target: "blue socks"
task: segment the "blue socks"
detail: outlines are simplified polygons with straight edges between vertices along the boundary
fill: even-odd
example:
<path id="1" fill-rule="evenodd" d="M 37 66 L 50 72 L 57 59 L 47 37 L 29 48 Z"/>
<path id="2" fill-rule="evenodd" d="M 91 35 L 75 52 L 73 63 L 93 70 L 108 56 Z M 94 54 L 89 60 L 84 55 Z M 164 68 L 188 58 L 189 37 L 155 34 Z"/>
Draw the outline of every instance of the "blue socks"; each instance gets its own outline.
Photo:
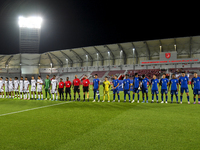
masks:
<path id="1" fill-rule="evenodd" d="M 180 99 L 182 103 L 182 96 L 180 96 Z"/>
<path id="2" fill-rule="evenodd" d="M 162 102 L 163 100 L 163 96 L 161 96 Z"/>
<path id="3" fill-rule="evenodd" d="M 168 100 L 168 96 L 166 96 L 166 102 Z"/>
<path id="4" fill-rule="evenodd" d="M 187 96 L 187 99 L 189 103 L 189 96 Z"/>
<path id="5" fill-rule="evenodd" d="M 114 101 L 115 99 L 115 94 L 114 92 L 113 99 Z"/>
<path id="6" fill-rule="evenodd" d="M 120 95 L 118 95 L 118 100 L 120 100 Z"/>
<path id="7" fill-rule="evenodd" d="M 200 98 L 198 98 L 199 103 L 200 102 Z"/>
<path id="8" fill-rule="evenodd" d="M 133 94 L 133 101 L 135 97 L 135 94 Z"/>
<path id="9" fill-rule="evenodd" d="M 139 101 L 139 97 L 140 97 L 138 92 L 138 99 Z"/>
<path id="10" fill-rule="evenodd" d="M 173 95 L 171 95 L 171 102 L 173 102 Z"/>

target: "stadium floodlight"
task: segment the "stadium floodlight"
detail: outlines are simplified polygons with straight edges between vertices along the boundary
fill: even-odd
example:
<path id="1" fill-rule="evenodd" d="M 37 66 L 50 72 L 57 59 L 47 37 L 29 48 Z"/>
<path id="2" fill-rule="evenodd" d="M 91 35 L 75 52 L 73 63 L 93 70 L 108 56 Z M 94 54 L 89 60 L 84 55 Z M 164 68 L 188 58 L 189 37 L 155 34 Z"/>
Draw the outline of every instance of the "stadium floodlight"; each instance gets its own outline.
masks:
<path id="1" fill-rule="evenodd" d="M 50 63 L 51 68 L 52 67 L 52 63 Z"/>
<path id="2" fill-rule="evenodd" d="M 40 17 L 27 17 L 27 18 L 20 16 L 18 19 L 18 23 L 20 28 L 35 28 L 40 29 L 41 27 L 42 22 L 42 18 Z"/>
<path id="3" fill-rule="evenodd" d="M 38 64 L 39 66 L 41 65 L 39 64 Z"/>
<path id="4" fill-rule="evenodd" d="M 98 52 L 97 55 L 99 55 Z"/>
<path id="5" fill-rule="evenodd" d="M 135 51 L 135 48 L 133 48 L 133 51 Z"/>

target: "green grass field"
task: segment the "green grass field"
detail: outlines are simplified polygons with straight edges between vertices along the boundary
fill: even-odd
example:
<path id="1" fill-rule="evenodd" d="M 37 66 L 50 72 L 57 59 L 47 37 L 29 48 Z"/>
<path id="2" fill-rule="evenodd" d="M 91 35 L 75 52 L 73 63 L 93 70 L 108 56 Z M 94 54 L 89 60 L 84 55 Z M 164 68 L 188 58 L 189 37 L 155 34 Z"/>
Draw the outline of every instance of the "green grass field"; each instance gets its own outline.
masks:
<path id="1" fill-rule="evenodd" d="M 200 145 L 199 139 L 200 131 L 200 121 L 199 117 L 200 109 L 200 105 L 187 104 L 186 95 L 184 96 L 182 105 L 174 103 L 173 104 L 141 103 L 127 103 L 120 102 L 110 103 L 104 102 L 106 103 L 92 103 L 93 95 L 91 91 L 90 96 L 90 102 L 74 102 L 27 100 L 0 99 L 0 149 L 12 149 L 16 150 L 21 149 L 47 149 L 49 150 L 54 149 L 59 150 L 68 149 L 72 149 L 76 150 L 81 149 L 96 149 L 100 150 L 107 149 L 115 150 L 130 149 L 165 149 L 169 150 L 186 149 L 199 149 Z M 190 102 L 193 102 L 192 90 L 190 88 Z M 102 90 L 100 90 L 101 96 L 102 94 Z M 123 93 L 119 94 L 123 97 Z M 139 100 L 142 101 L 142 96 Z M 168 101 L 170 102 L 170 95 Z"/>

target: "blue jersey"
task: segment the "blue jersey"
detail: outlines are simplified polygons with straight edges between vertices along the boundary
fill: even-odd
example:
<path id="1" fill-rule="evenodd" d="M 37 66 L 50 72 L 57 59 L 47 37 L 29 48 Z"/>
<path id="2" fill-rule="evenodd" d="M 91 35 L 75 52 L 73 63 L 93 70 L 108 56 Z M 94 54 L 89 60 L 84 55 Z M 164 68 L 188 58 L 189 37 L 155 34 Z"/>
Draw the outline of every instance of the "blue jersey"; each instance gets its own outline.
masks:
<path id="1" fill-rule="evenodd" d="M 98 89 L 100 81 L 98 78 L 97 79 L 93 79 L 93 81 L 94 89 Z"/>
<path id="2" fill-rule="evenodd" d="M 177 89 L 178 79 L 171 79 L 170 81 L 171 85 L 171 89 L 173 92 L 173 90 L 177 91 Z"/>
<path id="3" fill-rule="evenodd" d="M 139 88 L 139 83 L 140 81 L 138 77 L 135 77 L 133 80 L 134 87 L 132 88 Z"/>
<path id="4" fill-rule="evenodd" d="M 145 78 L 141 80 L 142 84 L 142 88 L 145 89 L 147 88 L 147 82 L 148 82 L 150 81 L 146 78 Z"/>
<path id="5" fill-rule="evenodd" d="M 152 90 L 158 90 L 158 85 L 156 85 L 160 82 L 159 81 L 158 79 L 152 79 L 151 82 L 152 86 Z"/>
<path id="6" fill-rule="evenodd" d="M 169 81 L 167 78 L 164 78 L 163 80 L 163 77 L 160 81 L 161 85 L 161 89 L 167 89 L 167 85 Z"/>
<path id="7" fill-rule="evenodd" d="M 114 80 L 113 81 L 114 88 L 115 87 L 118 85 L 119 81 L 118 79 Z M 118 88 L 119 87 L 115 88 L 118 89 Z"/>
<path id="8" fill-rule="evenodd" d="M 200 89 L 200 77 L 194 78 L 196 77 L 192 78 L 191 82 L 194 84 L 194 89 Z"/>
<path id="9" fill-rule="evenodd" d="M 124 79 L 123 82 L 124 86 L 124 90 L 129 90 L 130 83 L 130 79 Z"/>
<path id="10" fill-rule="evenodd" d="M 180 85 L 181 83 L 181 88 L 188 88 L 188 83 L 189 79 L 186 75 L 185 77 L 181 76 L 179 79 Z"/>

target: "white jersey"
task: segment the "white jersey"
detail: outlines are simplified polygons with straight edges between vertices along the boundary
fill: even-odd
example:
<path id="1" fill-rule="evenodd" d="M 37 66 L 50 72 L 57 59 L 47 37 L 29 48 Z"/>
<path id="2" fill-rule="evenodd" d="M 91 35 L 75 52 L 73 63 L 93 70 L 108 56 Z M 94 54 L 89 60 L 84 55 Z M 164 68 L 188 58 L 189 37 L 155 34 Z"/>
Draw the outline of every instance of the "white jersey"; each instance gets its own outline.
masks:
<path id="1" fill-rule="evenodd" d="M 58 81 L 56 79 L 52 79 L 51 83 L 52 85 L 52 89 L 56 89 L 58 84 Z"/>
<path id="2" fill-rule="evenodd" d="M 24 81 L 22 80 L 19 81 L 20 89 L 20 93 L 24 92 L 23 91 L 24 85 Z"/>
<path id="3" fill-rule="evenodd" d="M 0 87 L 2 90 L 4 82 L 3 80 L 0 80 Z"/>
<path id="4" fill-rule="evenodd" d="M 9 81 L 5 81 L 4 83 L 5 85 L 5 89 L 8 89 L 9 87 Z"/>
<path id="5" fill-rule="evenodd" d="M 52 79 L 51 83 L 52 87 L 52 91 L 50 92 L 54 93 L 57 93 L 57 89 L 58 81 L 56 79 Z"/>
<path id="6" fill-rule="evenodd" d="M 36 80 L 34 79 L 32 80 L 31 81 L 31 88 L 35 88 L 36 86 Z"/>
<path id="7" fill-rule="evenodd" d="M 14 87 L 16 90 L 17 88 L 18 90 L 19 82 L 18 80 L 14 80 Z"/>
<path id="8" fill-rule="evenodd" d="M 42 79 L 37 79 L 37 89 L 42 89 L 42 85 L 43 83 Z"/>
<path id="9" fill-rule="evenodd" d="M 13 91 L 13 81 L 9 81 L 9 91 Z"/>
<path id="10" fill-rule="evenodd" d="M 26 88 L 26 91 L 29 87 L 29 83 L 30 84 L 28 80 L 24 80 L 24 91 Z"/>

